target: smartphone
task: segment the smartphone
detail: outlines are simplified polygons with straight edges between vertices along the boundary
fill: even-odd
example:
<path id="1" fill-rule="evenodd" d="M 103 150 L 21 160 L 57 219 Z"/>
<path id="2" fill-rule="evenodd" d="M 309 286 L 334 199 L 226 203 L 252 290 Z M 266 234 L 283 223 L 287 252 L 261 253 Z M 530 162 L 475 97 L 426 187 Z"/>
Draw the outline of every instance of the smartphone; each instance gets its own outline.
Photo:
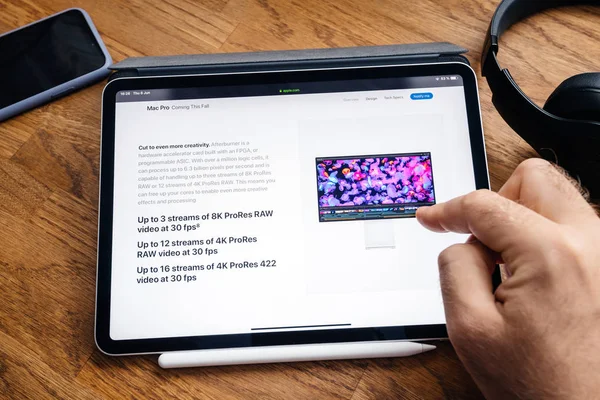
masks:
<path id="1" fill-rule="evenodd" d="M 0 122 L 8 118 L 73 92 L 107 77 L 112 60 L 88 14 L 83 9 L 71 8 L 4 34 L 0 35 Z"/>

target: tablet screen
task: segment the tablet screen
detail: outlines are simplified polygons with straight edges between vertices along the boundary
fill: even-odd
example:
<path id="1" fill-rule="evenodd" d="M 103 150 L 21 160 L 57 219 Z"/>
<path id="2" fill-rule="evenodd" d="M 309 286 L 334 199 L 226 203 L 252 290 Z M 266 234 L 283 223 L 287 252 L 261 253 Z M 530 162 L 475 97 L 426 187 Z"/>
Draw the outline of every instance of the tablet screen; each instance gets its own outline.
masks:
<path id="1" fill-rule="evenodd" d="M 463 78 L 458 74 L 293 83 L 121 90 L 116 93 L 111 287 L 110 304 L 110 337 L 115 340 L 356 328 L 445 324 L 436 258 L 443 249 L 467 238 L 454 234 L 438 234 L 427 231 L 415 219 L 416 210 L 468 193 L 476 188 Z"/>

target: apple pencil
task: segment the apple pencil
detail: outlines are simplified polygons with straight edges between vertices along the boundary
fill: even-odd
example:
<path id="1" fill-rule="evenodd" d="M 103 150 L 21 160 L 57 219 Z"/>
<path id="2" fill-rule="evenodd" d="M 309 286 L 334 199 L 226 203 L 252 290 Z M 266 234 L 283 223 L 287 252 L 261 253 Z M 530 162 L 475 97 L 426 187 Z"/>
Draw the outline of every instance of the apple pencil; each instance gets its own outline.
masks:
<path id="1" fill-rule="evenodd" d="M 396 341 L 384 341 L 382 342 L 366 342 L 298 345 L 276 346 L 265 346 L 219 349 L 169 352 L 159 355 L 158 364 L 163 368 L 176 368 L 269 363 L 351 359 L 401 357 L 410 356 L 434 350 L 437 346 L 412 342 Z"/>

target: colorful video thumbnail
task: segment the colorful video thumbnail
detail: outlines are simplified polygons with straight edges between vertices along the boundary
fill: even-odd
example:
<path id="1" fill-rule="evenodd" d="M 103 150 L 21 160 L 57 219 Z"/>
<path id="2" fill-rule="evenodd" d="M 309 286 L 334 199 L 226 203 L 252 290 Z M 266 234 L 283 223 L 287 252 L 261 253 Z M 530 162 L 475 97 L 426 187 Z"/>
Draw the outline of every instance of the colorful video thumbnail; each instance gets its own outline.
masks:
<path id="1" fill-rule="evenodd" d="M 316 158 L 316 164 L 319 212 L 320 222 L 414 217 L 418 207 L 433 205 L 435 200 L 431 153 L 416 153 Z"/>

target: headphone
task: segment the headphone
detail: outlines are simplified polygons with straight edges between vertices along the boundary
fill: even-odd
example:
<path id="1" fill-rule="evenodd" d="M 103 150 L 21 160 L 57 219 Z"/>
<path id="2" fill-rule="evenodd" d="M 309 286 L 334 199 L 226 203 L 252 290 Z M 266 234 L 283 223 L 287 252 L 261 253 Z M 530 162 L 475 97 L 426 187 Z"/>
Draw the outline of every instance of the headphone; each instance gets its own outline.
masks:
<path id="1" fill-rule="evenodd" d="M 600 72 L 579 74 L 569 78 L 559 85 L 541 108 L 525 95 L 515 82 L 507 69 L 502 69 L 498 63 L 499 37 L 513 24 L 529 16 L 550 8 L 571 5 L 600 5 L 600 0 L 577 1 L 573 0 L 503 0 L 495 12 L 490 24 L 482 53 L 481 68 L 492 92 L 492 101 L 503 120 L 544 158 L 556 163 L 565 169 L 589 191 L 592 198 L 600 198 Z"/>

